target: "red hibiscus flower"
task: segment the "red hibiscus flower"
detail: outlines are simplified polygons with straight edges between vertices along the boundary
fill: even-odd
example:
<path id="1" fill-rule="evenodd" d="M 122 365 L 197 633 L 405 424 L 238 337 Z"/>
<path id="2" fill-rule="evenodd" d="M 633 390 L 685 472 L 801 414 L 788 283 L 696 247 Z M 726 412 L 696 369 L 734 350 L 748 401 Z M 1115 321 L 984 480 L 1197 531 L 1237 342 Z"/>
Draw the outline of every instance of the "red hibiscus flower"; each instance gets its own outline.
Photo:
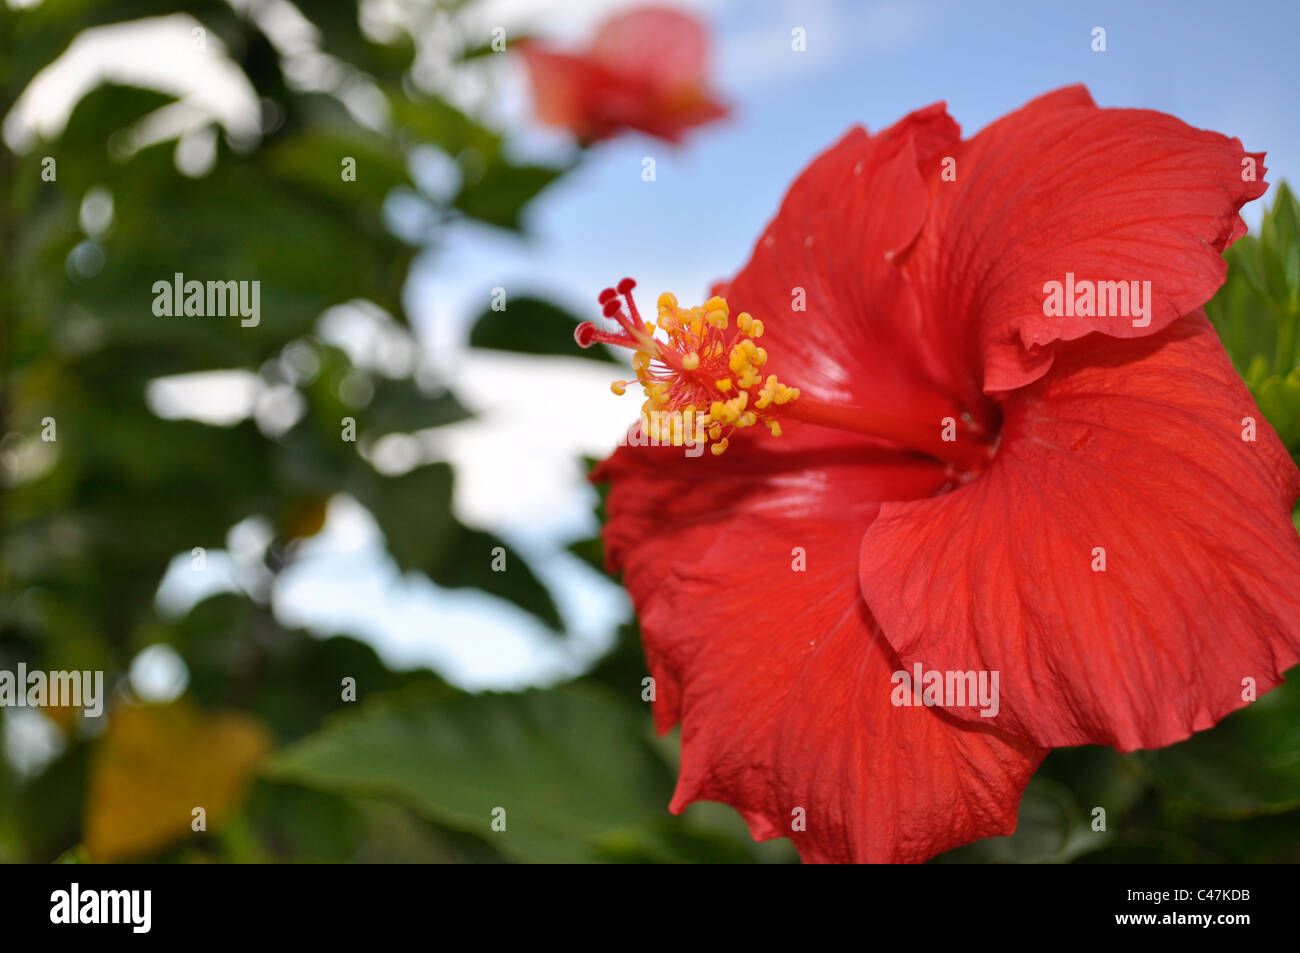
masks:
<path id="1" fill-rule="evenodd" d="M 1240 143 L 1147 110 L 1098 109 L 1082 86 L 1045 95 L 965 141 L 941 104 L 920 110 L 875 137 L 855 128 L 804 170 L 738 276 L 697 309 L 660 297 L 656 330 L 636 313 L 629 279 L 600 297 L 617 331 L 582 325 L 578 341 L 626 344 L 648 401 L 627 442 L 593 476 L 611 484 L 605 537 L 610 568 L 621 572 L 640 618 L 661 731 L 682 722 L 682 766 L 672 811 L 704 798 L 735 805 L 758 839 L 790 835 L 806 861 L 919 861 L 976 838 L 1013 832 L 1022 789 L 1049 747 L 1093 743 L 1127 749 L 1170 745 L 1244 705 L 1246 679 L 1265 692 L 1300 655 L 1300 543 L 1290 519 L 1300 475 L 1238 378 L 1200 308 L 1226 276 L 1221 252 L 1246 230 L 1237 210 L 1264 191 L 1262 156 L 1243 153 Z M 940 688 L 931 698 L 900 675 L 932 672 L 998 678 L 991 705 Z"/>
<path id="2" fill-rule="evenodd" d="M 728 112 L 712 97 L 707 84 L 708 41 L 703 26 L 693 18 L 669 9 L 648 6 L 610 18 L 598 29 L 587 51 L 576 55 L 554 51 L 532 40 L 520 44 L 533 83 L 538 117 L 545 123 L 568 129 L 584 142 L 596 142 L 630 128 L 676 143 L 687 128 L 721 118 Z"/>

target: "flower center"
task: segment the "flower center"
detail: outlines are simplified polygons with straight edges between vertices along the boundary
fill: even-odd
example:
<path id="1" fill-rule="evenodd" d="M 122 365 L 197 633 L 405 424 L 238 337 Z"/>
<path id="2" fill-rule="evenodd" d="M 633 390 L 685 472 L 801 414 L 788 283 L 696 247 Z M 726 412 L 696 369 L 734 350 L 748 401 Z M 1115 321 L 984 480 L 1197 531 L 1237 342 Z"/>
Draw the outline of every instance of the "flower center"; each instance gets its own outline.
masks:
<path id="1" fill-rule="evenodd" d="M 634 380 L 612 382 L 611 391 L 622 396 L 629 384 L 640 383 L 646 396 L 640 419 L 644 433 L 670 445 L 707 441 L 714 455 L 725 453 L 732 432 L 763 423 L 774 437 L 782 434 L 779 417 L 845 430 L 893 443 L 949 464 L 952 477 L 963 483 L 985 469 L 995 448 L 968 415 L 934 423 L 909 420 L 856 407 L 816 401 L 761 370 L 767 363 L 769 353 L 755 342 L 763 336 L 763 323 L 744 312 L 736 316 L 733 331 L 729 305 L 723 297 L 712 297 L 701 306 L 682 308 L 672 293 L 659 296 L 657 323 L 644 322 L 631 295 L 636 282 L 626 277 L 614 288 L 605 288 L 598 297 L 604 315 L 617 321 L 620 331 L 604 331 L 591 322 L 580 323 L 574 336 L 583 348 L 599 342 L 633 349 Z M 656 328 L 666 333 L 666 338 L 655 336 Z"/>
<path id="2" fill-rule="evenodd" d="M 673 294 L 660 295 L 656 325 L 643 321 L 631 294 L 636 282 L 626 277 L 614 288 L 607 288 L 598 296 L 605 316 L 617 320 L 621 331 L 603 331 L 590 322 L 582 323 L 575 332 L 576 341 L 585 348 L 600 342 L 632 348 L 635 381 L 615 381 L 610 388 L 620 396 L 632 382 L 641 384 L 646 397 L 642 410 L 642 429 L 675 446 L 699 437 L 716 456 L 725 451 L 734 430 L 755 426 L 761 421 L 775 437 L 782 433 L 774 408 L 788 405 L 799 397 L 798 389 L 785 386 L 774 374 L 761 375 L 768 353 L 755 342 L 763 333 L 762 322 L 743 312 L 736 317 L 733 331 L 729 305 L 722 297 L 712 297 L 701 306 L 681 308 Z M 656 327 L 666 333 L 666 339 L 654 337 Z"/>

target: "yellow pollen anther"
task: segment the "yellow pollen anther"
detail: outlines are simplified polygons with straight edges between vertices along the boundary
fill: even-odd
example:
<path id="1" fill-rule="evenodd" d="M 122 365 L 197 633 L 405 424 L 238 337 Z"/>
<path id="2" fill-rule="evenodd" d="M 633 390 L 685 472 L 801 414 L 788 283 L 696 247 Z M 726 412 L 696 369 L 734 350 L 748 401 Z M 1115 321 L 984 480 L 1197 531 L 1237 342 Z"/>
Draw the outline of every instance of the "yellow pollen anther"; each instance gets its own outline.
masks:
<path id="1" fill-rule="evenodd" d="M 729 444 L 729 439 L 724 437 L 711 445 L 710 449 L 712 454 L 719 456 L 726 451 Z"/>
<path id="2" fill-rule="evenodd" d="M 688 370 L 694 370 L 698 368 L 700 361 L 699 355 L 693 351 L 685 356 L 682 360 L 683 367 Z"/>
<path id="3" fill-rule="evenodd" d="M 613 381 L 610 386 L 612 392 L 618 396 L 623 396 L 626 392 L 626 384 L 629 382 L 621 381 Z"/>
<path id="4" fill-rule="evenodd" d="M 724 378 L 716 380 L 715 385 L 719 391 L 726 392 L 730 390 L 732 385 L 732 382 L 730 378 Z"/>

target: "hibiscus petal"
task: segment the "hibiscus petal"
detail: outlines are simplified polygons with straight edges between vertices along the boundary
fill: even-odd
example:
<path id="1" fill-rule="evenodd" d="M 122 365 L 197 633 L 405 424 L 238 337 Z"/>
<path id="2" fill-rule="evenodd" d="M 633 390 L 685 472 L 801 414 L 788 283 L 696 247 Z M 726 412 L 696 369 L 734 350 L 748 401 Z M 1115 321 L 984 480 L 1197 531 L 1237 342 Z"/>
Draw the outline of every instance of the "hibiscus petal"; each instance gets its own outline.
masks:
<path id="1" fill-rule="evenodd" d="M 693 17 L 672 9 L 650 7 L 630 11 L 604 21 L 593 37 L 590 50 L 592 58 L 606 65 L 611 71 L 643 75 L 664 86 L 684 84 L 703 84 L 707 73 L 709 46 L 707 33 L 702 23 Z"/>
<path id="2" fill-rule="evenodd" d="M 784 380 L 797 380 L 802 392 L 822 401 L 868 407 L 879 412 L 937 421 L 969 405 L 967 395 L 953 391 L 955 376 L 930 350 L 935 331 L 924 326 L 917 298 L 895 261 L 916 238 L 926 220 L 929 197 L 918 166 L 956 143 L 960 131 L 939 103 L 914 113 L 875 137 L 856 127 L 814 160 L 792 185 L 779 211 L 758 242 L 749 263 L 726 288 L 733 313 L 744 309 L 763 321 L 771 371 Z"/>
<path id="3" fill-rule="evenodd" d="M 1126 750 L 1167 746 L 1213 724 L 1246 703 L 1244 685 L 1267 692 L 1300 657 L 1300 546 L 1290 515 L 1300 486 L 1300 474 L 1263 418 L 1202 314 L 1188 316 L 1154 338 L 1120 341 L 1098 336 L 1061 348 L 1047 377 L 1007 396 L 1000 448 L 988 471 L 960 489 L 933 499 L 885 504 L 865 536 L 861 552 L 861 590 L 889 640 L 907 666 L 920 662 L 927 671 L 1000 671 L 1000 713 L 985 720 L 972 708 L 951 708 L 952 713 L 1051 746 L 1102 743 Z M 1246 417 L 1255 420 L 1257 440 L 1243 440 Z"/>
<path id="4" fill-rule="evenodd" d="M 598 129 L 587 115 L 593 91 L 610 82 L 607 72 L 584 58 L 548 50 L 534 43 L 522 43 L 520 49 L 531 79 L 537 117 L 541 122 L 571 130 L 588 140 L 595 140 L 612 134 L 614 128 L 602 125 Z"/>
<path id="5" fill-rule="evenodd" d="M 947 480 L 946 467 L 924 458 L 870 446 L 859 438 L 843 432 L 791 421 L 780 439 L 751 431 L 738 431 L 725 455 L 688 456 L 686 448 L 641 445 L 642 433 L 639 423 L 630 429 L 627 442 L 592 472 L 593 482 L 610 483 L 604 541 L 609 571 L 623 573 L 623 583 L 644 613 L 664 591 L 665 578 L 675 564 L 709 546 L 730 524 L 765 514 L 847 521 L 856 537 L 875 516 L 881 499 L 917 499 L 935 494 Z M 661 730 L 665 731 L 679 720 L 675 709 L 662 693 L 654 711 Z M 654 675 L 656 659 L 653 645 L 644 646 Z"/>
<path id="6" fill-rule="evenodd" d="M 1084 88 L 1078 85 L 1044 96 L 995 122 L 953 151 L 955 181 L 944 181 L 942 159 L 932 161 L 926 173 L 934 199 L 930 221 L 906 264 L 932 320 L 971 329 L 973 367 L 988 393 L 1020 387 L 1043 375 L 1052 362 L 1052 342 L 1076 339 L 1095 330 L 1121 338 L 1152 334 L 1205 303 L 1222 283 L 1227 270 L 1221 252 L 1247 230 L 1237 210 L 1265 192 L 1263 154 L 1245 154 L 1238 140 L 1188 126 L 1171 116 L 1147 110 L 1097 108 Z M 1150 281 L 1152 313 L 1082 317 L 1045 315 L 1046 282 L 1065 282 L 1068 272 L 1078 281 Z"/>
<path id="7" fill-rule="evenodd" d="M 1014 830 L 1018 797 L 1044 752 L 982 726 L 970 728 L 934 709 L 893 707 L 891 675 L 900 666 L 865 611 L 853 569 L 859 540 L 883 499 L 927 496 L 944 483 L 944 468 L 921 458 L 874 449 L 843 433 L 794 423 L 782 438 L 740 436 L 722 457 L 686 458 L 680 448 L 623 447 L 592 476 L 611 481 L 605 542 L 611 568 L 622 572 L 640 619 L 649 669 L 656 680 L 655 717 L 661 733 L 682 719 L 683 762 L 673 811 L 699 799 L 725 800 L 743 814 L 756 840 L 791 835 L 806 861 L 919 861 L 961 843 Z M 806 830 L 792 830 L 795 808 L 803 808 Z M 795 571 L 799 546 L 806 571 Z"/>
<path id="8" fill-rule="evenodd" d="M 641 612 L 643 636 L 655 659 L 656 682 L 672 697 L 682 717 L 682 763 L 672 811 L 679 813 L 697 799 L 730 803 L 744 816 L 756 840 L 790 835 L 805 862 L 921 862 L 953 846 L 1014 831 L 1020 794 L 1045 752 L 984 726 L 964 727 L 940 712 L 922 707 L 897 707 L 890 701 L 898 660 L 879 634 L 859 594 L 851 568 L 858 533 L 841 522 L 760 518 L 734 523 L 706 549 L 678 558 L 651 609 Z M 807 571 L 793 571 L 791 550 L 796 544 L 806 551 Z"/>
<path id="9" fill-rule="evenodd" d="M 539 120 L 568 129 L 585 142 L 600 141 L 629 128 L 676 143 L 687 129 L 726 116 L 728 110 L 711 96 L 707 83 L 708 37 L 703 25 L 691 17 L 667 9 L 647 8 L 616 16 L 599 27 L 587 52 L 571 56 L 530 40 L 519 45 L 532 78 Z"/>

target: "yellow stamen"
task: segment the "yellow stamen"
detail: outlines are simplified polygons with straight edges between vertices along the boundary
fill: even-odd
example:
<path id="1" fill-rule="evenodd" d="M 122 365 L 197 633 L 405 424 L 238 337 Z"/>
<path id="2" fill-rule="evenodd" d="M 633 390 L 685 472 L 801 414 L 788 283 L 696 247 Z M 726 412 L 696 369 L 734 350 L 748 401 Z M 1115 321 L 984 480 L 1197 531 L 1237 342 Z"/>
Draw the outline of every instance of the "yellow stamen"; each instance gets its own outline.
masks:
<path id="1" fill-rule="evenodd" d="M 797 398 L 798 390 L 781 384 L 776 375 L 761 374 L 769 359 L 768 351 L 753 341 L 763 333 L 763 324 L 746 311 L 736 315 L 735 330 L 730 329 L 732 313 L 728 301 L 715 295 L 697 307 L 683 307 L 675 296 L 666 292 L 658 297 L 655 323 L 644 322 L 645 338 L 633 331 L 630 336 L 637 341 L 632 362 L 636 382 L 642 386 L 646 398 L 642 408 L 642 429 L 663 443 L 678 446 L 700 434 L 715 455 L 726 451 L 731 431 L 763 424 L 772 435 L 779 436 L 783 430 L 773 415 L 777 407 Z M 611 392 L 622 396 L 631 380 L 611 383 Z"/>

